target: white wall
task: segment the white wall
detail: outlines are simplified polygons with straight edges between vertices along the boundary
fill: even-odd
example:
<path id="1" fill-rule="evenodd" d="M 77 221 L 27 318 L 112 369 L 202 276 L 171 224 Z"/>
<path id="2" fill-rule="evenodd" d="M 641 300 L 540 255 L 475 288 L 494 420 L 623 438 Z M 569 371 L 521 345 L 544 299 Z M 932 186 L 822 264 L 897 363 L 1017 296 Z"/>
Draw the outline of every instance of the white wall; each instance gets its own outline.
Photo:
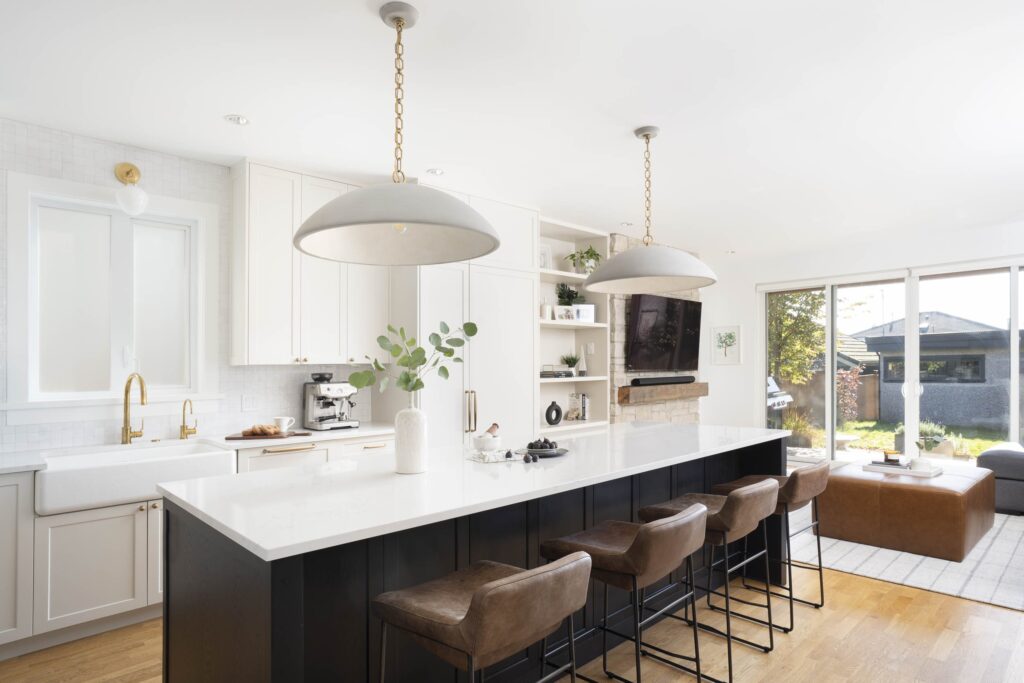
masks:
<path id="1" fill-rule="evenodd" d="M 347 377 L 346 368 L 310 366 L 236 367 L 228 366 L 229 270 L 231 212 L 229 168 L 0 118 L 0 281 L 6 289 L 6 171 L 11 171 L 118 188 L 119 184 L 113 176 L 114 165 L 125 160 L 136 164 L 142 172 L 141 186 L 150 194 L 214 204 L 219 207 L 220 245 L 220 319 L 224 321 L 219 344 L 219 392 L 223 397 L 212 411 L 199 415 L 199 435 L 220 436 L 279 414 L 301 418 L 301 385 L 313 371 L 327 370 Z M 0 448 L 7 450 L 118 443 L 120 419 L 70 422 L 60 409 L 53 409 L 53 421 L 47 424 L 9 426 L 6 413 L 0 410 Z M 178 417 L 147 416 L 144 440 L 177 438 Z M 6 393 L 6 358 L 7 336 L 6 295 L 0 294 L 0 393 Z M 355 417 L 366 420 L 370 418 L 370 398 L 361 394 Z M 254 401 L 254 408 L 244 413 L 241 409 L 243 395 Z M 134 416 L 145 415 L 145 409 L 133 408 Z"/>
<path id="2" fill-rule="evenodd" d="M 756 291 L 757 285 L 830 277 L 863 276 L 868 281 L 873 273 L 917 267 L 952 264 L 1020 255 L 1024 266 L 1024 222 L 942 232 L 923 229 L 910 234 L 896 235 L 882 231 L 863 236 L 840 247 L 823 250 L 801 250 L 795 246 L 787 255 L 760 258 L 755 254 L 701 254 L 719 276 L 718 284 L 702 290 L 704 338 L 702 346 L 701 378 L 709 382 L 709 396 L 701 401 L 701 422 L 708 424 L 762 425 L 764 412 L 764 378 L 759 369 L 758 359 L 763 345 L 763 334 L 759 328 L 758 310 L 761 300 Z M 710 330 L 715 326 L 742 325 L 742 364 L 735 366 L 712 365 L 710 361 Z"/>

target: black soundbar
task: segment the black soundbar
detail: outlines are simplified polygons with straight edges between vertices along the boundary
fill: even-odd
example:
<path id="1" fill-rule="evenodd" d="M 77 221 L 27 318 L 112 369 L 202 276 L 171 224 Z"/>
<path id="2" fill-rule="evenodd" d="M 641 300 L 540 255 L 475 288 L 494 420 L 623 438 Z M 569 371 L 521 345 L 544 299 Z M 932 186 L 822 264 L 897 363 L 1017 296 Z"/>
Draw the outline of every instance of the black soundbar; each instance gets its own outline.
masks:
<path id="1" fill-rule="evenodd" d="M 631 382 L 631 386 L 644 386 L 694 383 L 696 378 L 692 376 L 668 376 L 666 377 L 658 377 L 634 378 Z"/>

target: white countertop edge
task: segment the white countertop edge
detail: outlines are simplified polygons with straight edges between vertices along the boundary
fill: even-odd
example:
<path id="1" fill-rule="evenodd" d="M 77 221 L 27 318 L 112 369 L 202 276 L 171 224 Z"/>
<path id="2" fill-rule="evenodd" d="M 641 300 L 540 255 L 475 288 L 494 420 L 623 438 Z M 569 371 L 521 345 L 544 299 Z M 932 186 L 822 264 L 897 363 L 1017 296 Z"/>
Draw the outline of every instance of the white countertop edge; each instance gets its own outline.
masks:
<path id="1" fill-rule="evenodd" d="M 40 450 L 34 450 L 32 451 L 22 451 L 0 452 L 0 475 L 39 471 L 46 469 L 46 462 L 40 455 Z"/>
<path id="2" fill-rule="evenodd" d="M 269 562 L 324 549 L 360 541 L 452 519 L 611 481 L 727 452 L 776 440 L 791 435 L 787 430 L 777 430 L 774 434 L 740 440 L 727 445 L 666 458 L 659 461 L 622 469 L 618 472 L 592 476 L 572 482 L 546 487 L 542 489 L 514 494 L 421 516 L 367 527 L 359 530 L 310 541 L 271 548 L 264 548 L 166 489 L 164 485 L 158 485 L 157 489 L 164 497 L 260 558 Z M 492 466 L 482 463 L 474 463 L 481 467 Z"/>

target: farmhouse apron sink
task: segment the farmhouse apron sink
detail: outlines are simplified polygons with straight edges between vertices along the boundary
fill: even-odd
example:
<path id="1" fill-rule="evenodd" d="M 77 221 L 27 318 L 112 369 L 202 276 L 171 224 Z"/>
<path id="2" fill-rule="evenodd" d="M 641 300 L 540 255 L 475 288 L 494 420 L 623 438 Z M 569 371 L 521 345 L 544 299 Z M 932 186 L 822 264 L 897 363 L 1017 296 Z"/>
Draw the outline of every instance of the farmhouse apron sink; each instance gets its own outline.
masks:
<path id="1" fill-rule="evenodd" d="M 155 488 L 158 483 L 231 473 L 235 472 L 235 452 L 201 440 L 166 444 L 162 443 L 52 450 L 41 452 L 47 468 L 36 473 L 36 511 L 40 516 L 108 506 L 162 497 Z"/>

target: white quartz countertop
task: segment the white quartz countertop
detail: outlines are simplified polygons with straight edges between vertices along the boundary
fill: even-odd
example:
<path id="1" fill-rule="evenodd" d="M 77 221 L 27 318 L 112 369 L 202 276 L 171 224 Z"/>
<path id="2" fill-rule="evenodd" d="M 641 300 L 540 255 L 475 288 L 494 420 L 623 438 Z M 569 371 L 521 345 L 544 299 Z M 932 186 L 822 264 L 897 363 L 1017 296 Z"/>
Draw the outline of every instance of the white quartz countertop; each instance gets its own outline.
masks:
<path id="1" fill-rule="evenodd" d="M 429 472 L 416 475 L 396 475 L 393 455 L 362 455 L 317 466 L 277 469 L 161 484 L 158 489 L 164 496 L 264 560 L 271 561 L 555 494 L 697 459 L 787 436 L 789 432 L 769 429 L 697 425 L 634 423 L 614 425 L 557 441 L 571 452 L 563 456 L 527 464 L 519 458 L 493 465 L 469 461 L 462 449 L 432 450 Z"/>
<path id="2" fill-rule="evenodd" d="M 34 471 L 42 470 L 46 468 L 46 464 L 39 450 L 34 451 L 8 452 L 0 452 L 0 474 L 5 474 Z"/>
<path id="3" fill-rule="evenodd" d="M 394 435 L 394 425 L 389 423 L 371 423 L 363 422 L 356 428 L 316 431 L 305 429 L 298 425 L 293 427 L 294 431 L 310 432 L 310 436 L 299 436 L 271 439 L 260 439 L 230 440 L 225 438 L 207 439 L 205 440 L 233 450 L 243 450 L 251 448 L 263 448 L 289 444 L 346 440 L 380 437 L 389 437 Z"/>

